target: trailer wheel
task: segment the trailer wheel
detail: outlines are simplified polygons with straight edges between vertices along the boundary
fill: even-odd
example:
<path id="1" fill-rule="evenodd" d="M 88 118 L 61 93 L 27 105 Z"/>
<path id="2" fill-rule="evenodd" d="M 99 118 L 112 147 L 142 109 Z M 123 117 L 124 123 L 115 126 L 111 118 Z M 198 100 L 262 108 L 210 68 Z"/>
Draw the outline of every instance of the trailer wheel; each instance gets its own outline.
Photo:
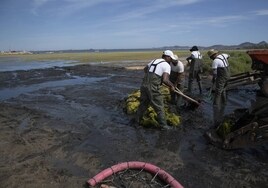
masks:
<path id="1" fill-rule="evenodd" d="M 268 77 L 266 78 L 262 81 L 261 88 L 262 93 L 267 97 L 268 97 Z"/>

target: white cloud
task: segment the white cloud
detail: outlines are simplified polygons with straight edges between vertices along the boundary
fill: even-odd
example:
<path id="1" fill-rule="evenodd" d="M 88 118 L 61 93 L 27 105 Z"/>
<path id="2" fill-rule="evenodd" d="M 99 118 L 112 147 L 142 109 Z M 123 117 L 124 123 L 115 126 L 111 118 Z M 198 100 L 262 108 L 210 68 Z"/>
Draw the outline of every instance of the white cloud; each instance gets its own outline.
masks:
<path id="1" fill-rule="evenodd" d="M 95 5 L 103 3 L 111 3 L 121 1 L 121 0 L 77 0 L 33 0 L 33 6 L 32 13 L 36 15 L 38 15 L 39 11 L 41 11 L 42 6 L 46 6 L 45 5 L 54 1 L 55 2 L 60 5 L 54 7 L 50 7 L 50 9 L 44 11 L 48 11 L 53 14 L 59 16 L 65 16 L 73 14 L 80 11 L 80 10 L 85 9 L 89 7 L 95 6 Z"/>
<path id="2" fill-rule="evenodd" d="M 51 15 L 63 17 L 73 15 L 81 10 L 96 6 L 97 5 L 110 3 L 109 4 L 110 7 L 114 3 L 121 3 L 121 6 L 124 6 L 124 4 L 129 4 L 129 2 L 125 0 L 32 0 L 33 7 L 31 11 L 34 15 L 38 15 L 45 12 L 46 14 Z M 154 0 L 153 2 L 140 0 L 133 4 L 142 4 L 142 6 L 136 7 L 134 6 L 132 11 L 124 12 L 119 16 L 113 19 L 114 22 L 118 22 L 125 21 L 137 18 L 141 18 L 149 14 L 160 11 L 167 8 L 175 6 L 182 6 L 191 4 L 198 3 L 205 0 Z M 52 4 L 52 2 L 56 6 L 48 6 L 44 8 L 47 4 Z"/>
<path id="3" fill-rule="evenodd" d="M 44 4 L 50 0 L 34 0 L 33 2 L 35 7 L 39 7 L 43 5 Z"/>
<path id="4" fill-rule="evenodd" d="M 256 15 L 260 16 L 264 16 L 268 15 L 268 9 L 264 9 L 262 10 L 258 10 L 254 12 Z"/>
<path id="5" fill-rule="evenodd" d="M 33 0 L 33 7 L 31 11 L 34 15 L 38 15 L 38 9 L 48 2 L 48 1 L 52 1 L 50 0 Z"/>
<path id="6" fill-rule="evenodd" d="M 113 19 L 114 22 L 126 21 L 132 19 L 145 17 L 147 15 L 152 13 L 162 11 L 160 10 L 166 9 L 170 7 L 176 6 L 180 6 L 192 4 L 200 2 L 204 0 L 168 0 L 170 1 L 164 0 L 156 0 L 151 4 L 146 5 L 148 6 L 140 6 L 143 8 L 134 9 L 131 11 L 124 13 L 126 14 L 121 14 L 121 15 Z"/>
<path id="7" fill-rule="evenodd" d="M 186 5 L 198 3 L 204 0 L 172 0 L 177 4 L 182 5 Z"/>
<path id="8" fill-rule="evenodd" d="M 238 15 L 228 15 L 230 16 L 226 16 L 212 17 L 208 18 L 205 20 L 204 21 L 204 22 L 209 23 L 216 25 L 218 25 L 232 23 L 247 19 L 246 17 Z"/>

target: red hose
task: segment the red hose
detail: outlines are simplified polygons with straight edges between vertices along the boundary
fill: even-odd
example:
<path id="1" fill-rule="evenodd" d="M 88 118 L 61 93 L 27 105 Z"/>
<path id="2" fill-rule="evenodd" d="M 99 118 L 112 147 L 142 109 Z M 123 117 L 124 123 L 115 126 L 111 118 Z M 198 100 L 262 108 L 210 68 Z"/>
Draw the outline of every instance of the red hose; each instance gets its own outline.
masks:
<path id="1" fill-rule="evenodd" d="M 163 170 L 156 166 L 148 163 L 136 161 L 132 161 L 130 162 L 126 162 L 117 164 L 111 167 L 104 170 L 92 178 L 88 180 L 88 184 L 91 186 L 95 186 L 97 184 L 101 181 L 115 173 L 128 169 L 143 169 L 153 174 L 157 174 L 160 178 L 172 187 L 175 188 L 182 188 L 184 187 L 169 174 Z"/>

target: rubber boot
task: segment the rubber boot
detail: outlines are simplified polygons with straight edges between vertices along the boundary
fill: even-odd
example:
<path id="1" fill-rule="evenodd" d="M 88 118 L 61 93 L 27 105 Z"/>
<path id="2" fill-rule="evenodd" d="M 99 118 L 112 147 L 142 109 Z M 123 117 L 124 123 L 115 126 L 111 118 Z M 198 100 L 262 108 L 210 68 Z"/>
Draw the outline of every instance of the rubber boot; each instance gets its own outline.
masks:
<path id="1" fill-rule="evenodd" d="M 175 105 L 176 103 L 176 93 L 172 91 L 170 91 L 171 99 L 171 104 Z"/>
<path id="2" fill-rule="evenodd" d="M 202 84 L 199 80 L 198 85 L 199 89 L 199 93 L 202 94 Z"/>
<path id="3" fill-rule="evenodd" d="M 226 105 L 227 101 L 227 94 L 225 89 L 222 93 L 221 97 L 222 101 L 222 104 Z"/>
<path id="4" fill-rule="evenodd" d="M 190 94 L 192 91 L 192 82 L 193 81 L 189 80 L 188 85 L 188 93 Z"/>
<path id="5" fill-rule="evenodd" d="M 225 106 L 220 106 L 222 107 L 217 106 L 213 106 L 213 112 L 214 126 L 213 128 L 215 129 L 223 122 L 224 118 L 224 114 Z"/>
<path id="6" fill-rule="evenodd" d="M 215 92 L 214 101 L 213 102 L 213 106 L 217 106 L 220 110 L 221 102 L 221 95 L 217 92 Z"/>
<path id="7" fill-rule="evenodd" d="M 211 128 L 215 129 L 220 125 L 220 121 L 221 117 L 220 119 L 221 113 L 220 115 L 220 110 L 219 106 L 213 105 L 213 114 L 214 126 Z"/>
<path id="8" fill-rule="evenodd" d="M 182 100 L 182 96 L 177 96 L 176 107 L 179 108 L 183 105 L 182 101 L 183 102 Z"/>
<path id="9" fill-rule="evenodd" d="M 170 128 L 167 124 L 164 113 L 161 113 L 161 112 L 157 114 L 157 116 L 158 122 L 161 128 L 161 129 L 165 130 L 169 130 Z"/>

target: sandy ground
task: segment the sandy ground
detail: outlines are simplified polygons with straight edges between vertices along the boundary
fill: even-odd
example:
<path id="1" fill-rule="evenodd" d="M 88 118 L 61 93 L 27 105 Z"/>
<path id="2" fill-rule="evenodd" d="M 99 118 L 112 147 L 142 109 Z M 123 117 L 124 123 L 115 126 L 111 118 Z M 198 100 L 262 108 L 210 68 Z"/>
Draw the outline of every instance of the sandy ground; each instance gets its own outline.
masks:
<path id="1" fill-rule="evenodd" d="M 155 129 L 136 128 L 130 124 L 131 117 L 124 113 L 122 105 L 125 98 L 130 93 L 139 88 L 143 75 L 140 66 L 125 69 L 118 66 L 100 66 L 80 65 L 71 67 L 43 69 L 26 71 L 6 72 L 0 73 L 0 93 L 1 97 L 0 108 L 0 187 L 71 187 L 86 187 L 85 182 L 102 170 L 119 162 L 134 161 L 149 162 L 165 170 L 186 187 L 213 187 L 266 187 L 268 183 L 268 154 L 267 145 L 254 148 L 241 149 L 232 151 L 226 151 L 209 144 L 203 136 L 206 130 L 212 125 L 211 110 L 211 102 L 205 102 L 195 111 L 184 110 L 180 112 L 182 117 L 182 127 L 168 131 L 162 131 Z M 247 106 L 248 96 L 254 96 L 254 91 L 247 90 L 241 94 L 237 91 L 230 93 L 231 97 L 227 110 L 231 111 L 234 107 Z M 196 95 L 196 97 L 205 97 Z M 208 82 L 205 87 L 209 86 Z"/>

